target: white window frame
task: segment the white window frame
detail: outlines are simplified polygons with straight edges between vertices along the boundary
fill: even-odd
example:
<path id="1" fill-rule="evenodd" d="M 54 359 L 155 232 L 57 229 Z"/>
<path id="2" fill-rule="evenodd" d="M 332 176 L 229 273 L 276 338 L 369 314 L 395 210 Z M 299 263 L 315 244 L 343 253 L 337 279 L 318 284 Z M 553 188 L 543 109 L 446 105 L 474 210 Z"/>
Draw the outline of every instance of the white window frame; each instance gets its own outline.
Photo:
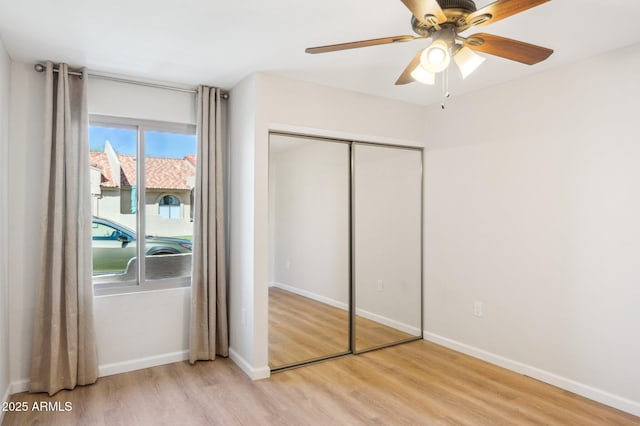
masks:
<path id="1" fill-rule="evenodd" d="M 196 125 L 188 124 L 110 116 L 97 114 L 90 114 L 89 126 L 97 126 L 135 130 L 137 131 L 136 176 L 137 184 L 136 217 L 137 253 L 138 263 L 136 280 L 124 281 L 108 281 L 100 279 L 98 283 L 94 281 L 94 294 L 97 296 L 159 290 L 183 287 L 189 287 L 191 283 L 191 277 L 169 278 L 164 279 L 146 280 L 145 246 L 144 242 L 146 214 L 145 155 L 145 132 L 154 131 L 196 135 Z"/>

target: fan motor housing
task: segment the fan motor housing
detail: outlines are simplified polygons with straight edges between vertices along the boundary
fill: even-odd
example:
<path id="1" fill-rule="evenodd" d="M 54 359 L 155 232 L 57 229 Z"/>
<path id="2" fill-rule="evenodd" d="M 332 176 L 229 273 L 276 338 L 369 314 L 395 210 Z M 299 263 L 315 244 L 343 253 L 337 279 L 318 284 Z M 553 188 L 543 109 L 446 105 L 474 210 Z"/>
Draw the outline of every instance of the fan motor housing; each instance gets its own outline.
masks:
<path id="1" fill-rule="evenodd" d="M 453 26 L 457 32 L 462 32 L 472 25 L 466 20 L 467 16 L 477 10 L 474 0 L 437 0 L 448 20 L 438 25 L 443 26 Z M 413 16 L 412 15 L 411 23 L 413 30 L 418 34 L 425 37 L 429 37 L 434 32 L 438 30 L 438 27 L 429 24 L 423 23 Z"/>
<path id="2" fill-rule="evenodd" d="M 440 6 L 446 13 L 446 9 L 461 9 L 465 10 L 469 12 L 476 12 L 477 8 L 473 0 L 436 0 Z"/>

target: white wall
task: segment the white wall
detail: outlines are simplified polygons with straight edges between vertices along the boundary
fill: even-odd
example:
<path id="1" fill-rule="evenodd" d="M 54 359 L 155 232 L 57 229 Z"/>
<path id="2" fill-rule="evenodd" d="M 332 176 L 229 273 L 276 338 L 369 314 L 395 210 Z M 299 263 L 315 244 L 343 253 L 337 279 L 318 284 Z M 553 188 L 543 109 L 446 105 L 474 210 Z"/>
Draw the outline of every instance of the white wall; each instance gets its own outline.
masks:
<path id="1" fill-rule="evenodd" d="M 254 205 L 255 177 L 254 167 L 255 151 L 255 100 L 256 92 L 254 75 L 244 80 L 231 90 L 229 104 L 230 122 L 229 126 L 230 148 L 230 188 L 228 201 L 230 205 L 230 254 L 229 287 L 230 357 L 251 377 L 255 379 L 266 377 L 270 374 L 268 364 L 256 359 L 255 343 L 257 339 L 257 333 L 264 332 L 255 315 L 254 242 Z"/>
<path id="2" fill-rule="evenodd" d="M 640 152 L 637 101 L 640 97 L 640 44 L 629 48 L 465 96 L 452 99 L 445 112 L 433 108 L 427 116 L 425 131 L 430 146 L 475 144 L 468 146 L 429 151 L 426 156 L 425 304 L 427 337 L 640 415 L 640 341 L 638 337 L 640 286 L 638 259 L 640 252 Z M 484 317 L 472 316 L 474 300 L 483 302 Z"/>
<path id="3" fill-rule="evenodd" d="M 12 249 L 9 255 L 10 311 L 11 322 L 10 339 L 10 363 L 12 392 L 25 391 L 30 369 L 31 343 L 35 294 L 39 265 L 38 226 L 40 213 L 41 173 L 38 165 L 41 160 L 43 129 L 43 109 L 44 75 L 34 72 L 32 64 L 13 63 L 11 71 L 11 100 L 9 156 L 11 160 L 9 170 L 13 204 L 9 214 L 9 239 Z M 188 347 L 189 288 L 179 288 L 161 291 L 96 297 L 94 306 L 100 374 L 105 375 L 185 359 Z M 195 124 L 195 95 L 156 89 L 145 88 L 90 79 L 88 96 L 90 113 L 125 115 L 137 118 L 167 120 L 189 124 Z"/>
<path id="4" fill-rule="evenodd" d="M 6 206 L 0 210 L 0 235 L 4 236 L 0 241 L 0 403 L 6 400 L 9 392 L 10 379 L 9 360 L 9 278 L 8 271 L 9 241 L 8 234 L 9 228 L 8 224 L 9 194 L 10 190 L 9 181 L 9 161 L 8 152 L 9 134 L 8 130 L 9 120 L 10 74 L 10 59 L 0 38 L 0 206 Z M 0 423 L 4 413 L 0 411 Z"/>
<path id="5" fill-rule="evenodd" d="M 43 119 L 43 105 L 44 79 L 42 74 L 36 73 L 31 65 L 13 62 L 11 70 L 11 93 L 9 142 L 9 172 L 12 195 L 12 207 L 9 211 L 9 226 L 8 238 L 12 247 L 9 254 L 10 336 L 10 365 L 12 388 L 12 393 L 25 390 L 30 368 L 31 343 L 34 313 L 35 291 L 38 278 L 40 248 L 38 238 L 41 206 L 42 180 L 41 167 L 35 166 L 42 159 Z"/>
<path id="6" fill-rule="evenodd" d="M 350 202 L 350 155 L 349 144 L 299 138 L 275 134 L 271 138 L 269 173 L 269 194 L 271 198 L 269 217 L 273 222 L 269 237 L 272 260 L 270 264 L 271 284 L 344 309 L 348 309 L 350 272 L 349 268 Z"/>
<path id="7" fill-rule="evenodd" d="M 195 124 L 196 118 L 196 107 L 195 94 L 185 92 L 171 91 L 144 86 L 90 78 L 89 83 L 90 88 L 88 101 L 90 113 L 121 117 L 161 121 L 184 124 Z"/>
<path id="8" fill-rule="evenodd" d="M 190 310 L 190 288 L 177 288 L 172 289 L 107 296 L 99 296 L 95 298 L 94 310 L 100 372 L 101 376 L 139 369 L 188 359 L 188 330 Z"/>

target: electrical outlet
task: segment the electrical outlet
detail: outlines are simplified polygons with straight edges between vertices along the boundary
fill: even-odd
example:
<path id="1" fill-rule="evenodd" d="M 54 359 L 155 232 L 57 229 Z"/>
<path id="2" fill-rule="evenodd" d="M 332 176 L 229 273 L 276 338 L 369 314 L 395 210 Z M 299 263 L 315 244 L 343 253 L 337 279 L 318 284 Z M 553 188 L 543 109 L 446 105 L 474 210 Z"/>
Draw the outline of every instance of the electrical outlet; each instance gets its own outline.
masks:
<path id="1" fill-rule="evenodd" d="M 247 321 L 247 313 L 246 309 L 243 308 L 241 311 L 241 323 L 242 325 L 246 325 Z"/>
<path id="2" fill-rule="evenodd" d="M 483 315 L 483 303 L 480 301 L 475 301 L 474 304 L 474 308 L 473 312 L 474 316 L 478 317 L 482 317 Z"/>
<path id="3" fill-rule="evenodd" d="M 285 264 L 285 268 L 288 270 L 290 269 L 291 265 L 291 264 L 290 260 L 286 260 Z"/>
<path id="4" fill-rule="evenodd" d="M 380 292 L 384 291 L 384 285 L 382 280 L 378 280 L 377 283 L 377 291 Z"/>

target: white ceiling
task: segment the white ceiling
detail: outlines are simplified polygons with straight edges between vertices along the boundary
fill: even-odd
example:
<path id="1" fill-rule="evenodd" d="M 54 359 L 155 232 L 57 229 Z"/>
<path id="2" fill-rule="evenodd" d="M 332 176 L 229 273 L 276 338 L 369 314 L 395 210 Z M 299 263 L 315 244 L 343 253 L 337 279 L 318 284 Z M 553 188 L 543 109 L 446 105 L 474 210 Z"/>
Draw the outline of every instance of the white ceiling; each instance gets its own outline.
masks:
<path id="1" fill-rule="evenodd" d="M 204 83 L 229 89 L 254 71 L 266 71 L 293 78 L 421 104 L 428 104 L 440 101 L 441 89 L 416 83 L 399 87 L 393 84 L 415 53 L 428 43 L 424 40 L 315 55 L 304 54 L 307 47 L 397 35 L 411 34 L 410 13 L 399 0 L 225 0 L 113 0 L 100 2 L 88 0 L 0 0 L 0 36 L 13 60 L 33 62 L 49 59 L 87 67 L 94 71 L 193 85 Z M 492 25 L 477 30 L 516 39 L 554 49 L 555 53 L 545 62 L 531 67 L 492 56 L 467 80 L 462 81 L 456 72 L 451 74 L 450 91 L 455 96 L 640 42 L 640 0 L 553 0 L 547 3 Z M 488 4 L 492 0 L 476 0 L 478 8 Z M 474 34 L 473 27 L 462 35 Z"/>

